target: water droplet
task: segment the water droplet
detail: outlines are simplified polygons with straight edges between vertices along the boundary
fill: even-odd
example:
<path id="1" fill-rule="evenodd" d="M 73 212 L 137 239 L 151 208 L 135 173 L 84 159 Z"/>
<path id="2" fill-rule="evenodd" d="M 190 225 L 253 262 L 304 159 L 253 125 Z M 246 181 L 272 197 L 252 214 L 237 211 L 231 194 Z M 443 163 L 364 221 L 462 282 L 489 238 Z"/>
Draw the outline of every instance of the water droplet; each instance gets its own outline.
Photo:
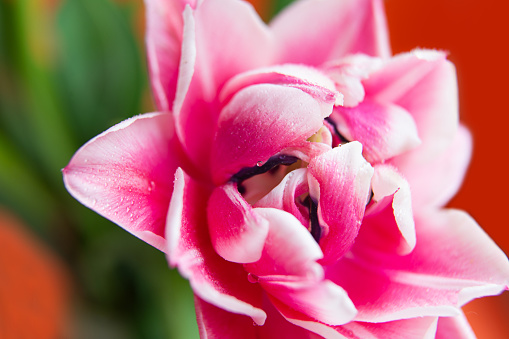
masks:
<path id="1" fill-rule="evenodd" d="M 258 161 L 256 164 L 256 166 L 260 167 L 265 163 L 262 161 Z"/>
<path id="2" fill-rule="evenodd" d="M 252 283 L 257 283 L 259 279 L 260 278 L 256 275 L 251 273 L 248 273 L 247 277 L 249 282 Z"/>

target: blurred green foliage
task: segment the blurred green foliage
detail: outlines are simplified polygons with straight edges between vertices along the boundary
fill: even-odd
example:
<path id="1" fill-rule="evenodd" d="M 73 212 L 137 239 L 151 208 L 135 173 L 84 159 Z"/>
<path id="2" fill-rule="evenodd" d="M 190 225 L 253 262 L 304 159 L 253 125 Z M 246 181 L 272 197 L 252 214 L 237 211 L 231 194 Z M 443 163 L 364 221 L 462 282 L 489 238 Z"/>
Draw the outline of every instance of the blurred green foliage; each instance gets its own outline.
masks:
<path id="1" fill-rule="evenodd" d="M 73 338 L 149 338 L 198 338 L 191 291 L 186 281 L 174 270 L 169 270 L 164 255 L 76 202 L 64 189 L 60 172 L 81 144 L 115 124 L 131 116 L 151 110 L 145 59 L 140 21 L 144 18 L 142 0 L 0 0 L 0 207 L 9 209 L 25 221 L 35 234 L 58 253 L 69 270 L 73 284 L 73 296 L 70 323 Z M 278 0 L 271 4 L 275 11 L 283 8 L 290 0 Z"/>
<path id="2" fill-rule="evenodd" d="M 173 270 L 169 270 L 164 255 L 101 217 L 81 206 L 64 189 L 60 172 L 80 145 L 121 120 L 152 108 L 142 106 L 143 99 L 149 96 L 141 33 L 134 30 L 142 8 L 142 1 L 76 0 L 60 1 L 0 0 L 0 205 L 20 216 L 31 229 L 60 255 L 68 268 L 73 282 L 73 296 L 70 323 L 73 338 L 198 338 L 191 292 L 187 282 Z"/>

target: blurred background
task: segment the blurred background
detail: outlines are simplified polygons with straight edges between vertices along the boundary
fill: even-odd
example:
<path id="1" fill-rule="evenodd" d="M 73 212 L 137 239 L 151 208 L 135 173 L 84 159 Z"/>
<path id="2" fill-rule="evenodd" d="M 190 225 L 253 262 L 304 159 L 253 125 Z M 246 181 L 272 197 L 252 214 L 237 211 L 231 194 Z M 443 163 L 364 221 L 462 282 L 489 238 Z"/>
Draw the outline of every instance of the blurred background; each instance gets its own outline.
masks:
<path id="1" fill-rule="evenodd" d="M 34 338 L 183 339 L 198 337 L 191 293 L 187 282 L 174 270 L 169 270 L 163 254 L 80 205 L 64 190 L 60 170 L 83 143 L 113 125 L 131 116 L 153 110 L 152 99 L 149 91 L 143 42 L 144 12 L 142 0 L 0 0 L 0 338 Z M 474 138 L 474 152 L 471 166 L 462 189 L 449 205 L 469 211 L 504 251 L 509 252 L 509 223 L 503 216 L 509 184 L 505 176 L 508 152 L 505 147 L 509 122 L 508 106 L 504 101 L 508 92 L 509 65 L 507 61 L 509 28 L 505 15 L 509 10 L 509 4 L 500 0 L 385 0 L 394 53 L 425 47 L 446 50 L 457 67 L 460 92 L 461 119 L 472 131 Z M 479 338 L 509 338 L 509 292 L 500 296 L 477 300 L 466 306 L 465 310 Z M 291 0 L 251 0 L 266 21 Z"/>

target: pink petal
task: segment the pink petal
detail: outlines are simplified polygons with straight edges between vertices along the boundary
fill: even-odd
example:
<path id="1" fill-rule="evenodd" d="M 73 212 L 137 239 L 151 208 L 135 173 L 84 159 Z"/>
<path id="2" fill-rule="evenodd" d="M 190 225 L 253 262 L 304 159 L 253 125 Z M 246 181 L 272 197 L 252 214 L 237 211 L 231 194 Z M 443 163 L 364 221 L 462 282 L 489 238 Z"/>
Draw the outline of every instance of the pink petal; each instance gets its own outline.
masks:
<path id="1" fill-rule="evenodd" d="M 455 136 L 458 125 L 458 106 L 456 73 L 453 65 L 445 59 L 445 54 L 440 52 L 424 50 L 417 50 L 410 53 L 401 54 L 390 59 L 382 69 L 370 75 L 369 79 L 363 82 L 366 93 L 366 97 L 373 101 L 386 104 L 390 103 L 400 106 L 411 114 L 417 127 L 418 134 L 422 144 L 411 152 L 401 156 L 398 167 L 404 175 L 408 172 L 404 167 L 405 163 L 417 166 L 425 163 L 444 151 Z"/>
<path id="2" fill-rule="evenodd" d="M 439 318 L 437 328 L 436 339 L 447 339 L 451 338 L 466 339 L 477 339 L 465 316 L 462 312 L 461 314 L 455 317 L 443 317 Z"/>
<path id="3" fill-rule="evenodd" d="M 229 261 L 240 263 L 245 263 L 257 261 L 260 258 L 269 229 L 267 220 L 266 220 L 255 212 L 238 191 L 236 183 L 228 183 L 215 189 L 210 197 L 207 211 L 209 230 L 213 246 L 217 253 L 224 258 Z"/>
<path id="4" fill-rule="evenodd" d="M 371 57 L 365 54 L 350 54 L 340 59 L 329 62 L 322 66 L 321 68 L 334 82 L 337 90 L 344 95 L 344 102 L 343 106 L 348 107 L 354 107 L 364 100 L 365 94 L 364 87 L 361 81 L 369 77 L 369 75 L 382 67 L 384 62 L 381 58 L 375 57 Z"/>
<path id="5" fill-rule="evenodd" d="M 454 316 L 460 313 L 459 307 L 474 298 L 497 294 L 506 288 L 509 281 L 509 263 L 505 255 L 467 214 L 455 210 L 427 211 L 425 215 L 416 216 L 417 245 L 413 251 L 405 256 L 380 252 L 360 244 L 352 249 L 352 253 L 326 272 L 327 277 L 345 289 L 360 312 L 356 319 L 360 321 L 381 322 L 423 316 Z"/>
<path id="6" fill-rule="evenodd" d="M 179 67 L 183 29 L 182 11 L 184 10 L 185 5 L 184 1 L 145 0 L 147 29 L 146 34 L 147 55 L 149 67 L 149 71 L 151 83 L 157 107 L 160 111 L 169 111 L 175 97 Z"/>
<path id="7" fill-rule="evenodd" d="M 252 339 L 256 339 L 260 337 L 257 334 L 257 327 L 253 325 L 253 322 L 250 318 L 243 315 L 229 312 L 215 306 L 195 296 L 195 308 L 200 338 L 235 339 L 241 338 Z"/>
<path id="8" fill-rule="evenodd" d="M 284 317 L 291 323 L 318 334 L 327 339 L 343 339 L 347 338 L 356 339 L 384 339 L 388 338 L 393 339 L 432 339 L 435 335 L 437 322 L 437 318 L 429 317 L 421 317 L 382 323 L 369 323 L 353 321 L 337 326 L 331 326 L 315 320 L 288 307 L 276 300 L 274 303 L 278 308 Z"/>
<path id="9" fill-rule="evenodd" d="M 245 339 L 253 338 L 274 339 L 288 338 L 297 339 L 319 339 L 318 336 L 292 324 L 285 320 L 271 304 L 267 297 L 264 297 L 264 308 L 268 315 L 267 320 L 263 326 L 256 326 L 251 319 L 245 316 L 228 312 L 214 306 L 196 297 L 195 304 L 198 326 L 201 338 L 239 339 L 240 338 Z"/>
<path id="10" fill-rule="evenodd" d="M 390 57 L 390 48 L 383 6 L 383 2 L 379 0 L 345 0 L 341 1 L 333 0 L 315 1 L 298 1 L 291 5 L 271 22 L 271 28 L 275 35 L 280 49 L 277 63 L 297 63 L 318 66 L 328 61 L 340 58 L 353 53 L 362 53 L 374 56 Z"/>
<path id="11" fill-rule="evenodd" d="M 259 162 L 265 162 L 272 156 L 287 148 L 300 146 L 306 143 L 306 139 L 318 131 L 323 124 L 323 119 L 331 113 L 333 102 L 329 102 L 325 108 L 322 101 L 297 88 L 268 84 L 250 86 L 238 92 L 225 107 L 222 111 L 218 123 L 218 128 L 212 148 L 211 164 L 214 181 L 218 184 L 224 183 L 242 168 L 255 166 Z"/>
<path id="12" fill-rule="evenodd" d="M 394 339 L 431 339 L 435 338 L 437 319 L 432 317 L 418 317 L 416 318 L 400 320 L 390 322 L 380 323 L 351 322 L 342 326 L 334 327 L 338 332 L 343 334 L 348 338 L 377 339 L 383 339 L 387 338 Z M 456 337 L 448 337 L 451 339 Z"/>
<path id="13" fill-rule="evenodd" d="M 323 154 L 312 159 L 308 167 L 308 179 L 310 187 L 310 196 L 318 202 L 318 215 L 322 231 L 320 245 L 324 253 L 323 265 L 333 263 L 344 255 L 351 247 L 357 235 L 363 216 L 369 193 L 371 176 L 373 175 L 373 169 L 362 156 L 362 145 L 357 142 L 351 142 Z"/>
<path id="14" fill-rule="evenodd" d="M 229 79 L 235 75 L 256 68 L 266 66 L 272 63 L 273 40 L 268 28 L 259 17 L 251 5 L 245 2 L 232 0 L 207 0 L 202 3 L 195 13 L 196 27 L 196 40 L 197 58 L 196 75 L 202 86 L 204 98 L 208 100 L 215 98 L 220 87 Z"/>
<path id="15" fill-rule="evenodd" d="M 406 180 L 392 167 L 388 165 L 378 165 L 374 167 L 375 171 L 372 180 L 373 203 L 367 209 L 359 235 L 356 241 L 372 248 L 376 248 L 388 253 L 393 252 L 402 255 L 408 254 L 414 249 L 416 242 L 415 226 L 412 209 L 412 201 L 410 193 L 410 188 Z"/>
<path id="16" fill-rule="evenodd" d="M 289 307 L 325 323 L 334 324 L 342 324 L 352 319 L 356 313 L 355 308 L 343 289 L 329 281 L 324 281 L 322 267 L 315 262 L 322 257 L 321 250 L 307 229 L 301 225 L 299 221 L 291 215 L 280 210 L 269 208 L 256 208 L 256 210 L 269 221 L 270 229 L 262 256 L 258 262 L 245 265 L 246 270 L 250 272 L 252 281 L 260 284 L 266 292 Z"/>
<path id="17" fill-rule="evenodd" d="M 331 79 L 323 73 L 316 69 L 302 65 L 287 64 L 261 68 L 240 74 L 228 81 L 222 90 L 220 96 L 223 103 L 229 101 L 234 94 L 242 89 L 252 85 L 267 83 L 288 86 L 300 89 L 321 101 L 325 103 L 335 102 L 337 105 L 338 95 L 335 86 Z"/>
<path id="18" fill-rule="evenodd" d="M 420 140 L 417 131 L 416 125 L 411 115 L 404 109 L 399 106 L 387 103 L 383 104 L 368 100 L 366 100 L 356 106 L 351 108 L 343 107 L 336 107 L 330 118 L 336 123 L 339 132 L 349 140 L 356 140 L 362 143 L 364 148 L 364 154 L 367 160 L 372 163 L 382 162 L 395 156 L 411 150 L 420 144 Z"/>
<path id="19" fill-rule="evenodd" d="M 286 211 L 290 213 L 300 221 L 304 225 L 308 228 L 309 218 L 308 214 L 303 215 L 302 210 L 302 206 L 297 205 L 296 199 L 297 199 L 302 195 L 308 193 L 307 174 L 307 169 L 301 168 L 292 171 L 285 176 L 279 185 L 272 189 L 270 193 L 265 196 L 256 203 L 254 207 L 270 207 Z"/>
<path id="20" fill-rule="evenodd" d="M 465 127 L 460 126 L 455 138 L 445 151 L 437 155 L 432 159 L 425 163 L 414 164 L 405 162 L 403 163 L 398 159 L 394 159 L 393 163 L 399 167 L 404 167 L 405 171 L 405 176 L 411 186 L 413 194 L 413 205 L 415 209 L 421 209 L 427 207 L 443 206 L 453 197 L 460 187 L 467 170 L 472 151 L 472 140 L 469 132 Z M 425 176 L 426 180 L 422 180 Z"/>
<path id="21" fill-rule="evenodd" d="M 267 314 L 267 322 L 262 326 L 258 327 L 259 334 L 259 338 L 268 339 L 279 339 L 283 338 L 302 339 L 321 339 L 321 337 L 300 327 L 294 325 L 285 319 L 272 303 L 272 301 L 265 294 L 264 301 L 264 309 Z"/>
<path id="22" fill-rule="evenodd" d="M 269 231 L 260 260 L 254 263 L 244 265 L 248 272 L 261 279 L 266 276 L 302 276 L 311 278 L 314 277 L 319 278 L 323 276 L 323 271 L 321 266 L 315 262 L 323 256 L 322 251 L 309 232 L 293 215 L 283 211 L 272 208 L 255 208 L 255 211 L 265 218 L 269 223 Z"/>
<path id="23" fill-rule="evenodd" d="M 249 316 L 259 325 L 263 324 L 266 318 L 266 314 L 261 308 L 261 289 L 255 284 L 249 283 L 246 272 L 241 265 L 226 261 L 218 255 L 213 249 L 209 235 L 205 211 L 210 193 L 210 187 L 206 187 L 191 178 L 180 169 L 177 169 L 175 176 L 175 186 L 167 219 L 166 236 L 168 240 L 168 247 L 167 256 L 171 266 L 177 266 L 182 276 L 188 278 L 195 294 L 203 300 L 227 311 Z"/>
<path id="24" fill-rule="evenodd" d="M 91 140 L 78 150 L 67 166 L 63 170 L 64 182 L 69 192 L 82 203 L 160 250 L 164 249 L 164 239 L 165 219 L 173 187 L 171 176 L 178 166 L 184 166 L 188 163 L 174 134 L 172 116 L 168 114 L 153 113 L 132 118 L 118 124 Z"/>
<path id="25" fill-rule="evenodd" d="M 290 308 L 324 324 L 335 325 L 341 325 L 353 320 L 357 312 L 352 302 L 349 298 L 346 292 L 342 288 L 328 280 L 317 281 L 261 281 L 261 284 L 266 292 L 283 303 Z"/>
<path id="26" fill-rule="evenodd" d="M 273 42 L 267 27 L 257 15 L 252 6 L 243 1 L 225 0 L 208 0 L 201 3 L 196 10 L 192 12 L 189 7 L 185 13 L 184 39 L 182 46 L 182 55 L 176 100 L 173 109 L 176 116 L 177 126 L 177 132 L 192 160 L 196 163 L 207 163 L 210 155 L 210 146 L 216 122 L 220 109 L 217 100 L 219 91 L 226 81 L 235 75 L 251 69 L 268 65 L 272 59 L 271 52 Z"/>

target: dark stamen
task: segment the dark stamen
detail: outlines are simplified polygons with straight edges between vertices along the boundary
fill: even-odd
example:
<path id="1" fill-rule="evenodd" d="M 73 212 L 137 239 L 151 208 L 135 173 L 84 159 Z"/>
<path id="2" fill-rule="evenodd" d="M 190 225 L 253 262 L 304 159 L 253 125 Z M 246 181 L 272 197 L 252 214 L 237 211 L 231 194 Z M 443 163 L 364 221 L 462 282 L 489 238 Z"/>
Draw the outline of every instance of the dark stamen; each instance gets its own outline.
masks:
<path id="1" fill-rule="evenodd" d="M 329 117 L 325 118 L 325 119 L 333 128 L 335 133 L 339 139 L 341 144 L 347 143 L 349 142 L 339 131 L 335 122 Z"/>
<path id="2" fill-rule="evenodd" d="M 372 189 L 370 187 L 370 195 L 368 200 L 366 204 L 367 205 L 371 202 L 374 196 L 374 193 Z"/>
<path id="3" fill-rule="evenodd" d="M 267 159 L 269 160 L 260 166 L 246 167 L 241 169 L 241 170 L 231 177 L 230 181 L 238 183 L 240 188 L 242 182 L 256 175 L 262 174 L 272 169 L 277 166 L 282 165 L 288 166 L 291 165 L 300 159 L 294 156 L 284 155 L 277 155 Z"/>
<path id="4" fill-rule="evenodd" d="M 309 217 L 311 225 L 311 229 L 310 232 L 313 237 L 318 244 L 321 237 L 321 231 L 322 233 L 321 227 L 319 223 L 318 216 L 318 207 L 317 203 L 309 196 L 303 201 L 308 204 L 309 204 Z"/>

